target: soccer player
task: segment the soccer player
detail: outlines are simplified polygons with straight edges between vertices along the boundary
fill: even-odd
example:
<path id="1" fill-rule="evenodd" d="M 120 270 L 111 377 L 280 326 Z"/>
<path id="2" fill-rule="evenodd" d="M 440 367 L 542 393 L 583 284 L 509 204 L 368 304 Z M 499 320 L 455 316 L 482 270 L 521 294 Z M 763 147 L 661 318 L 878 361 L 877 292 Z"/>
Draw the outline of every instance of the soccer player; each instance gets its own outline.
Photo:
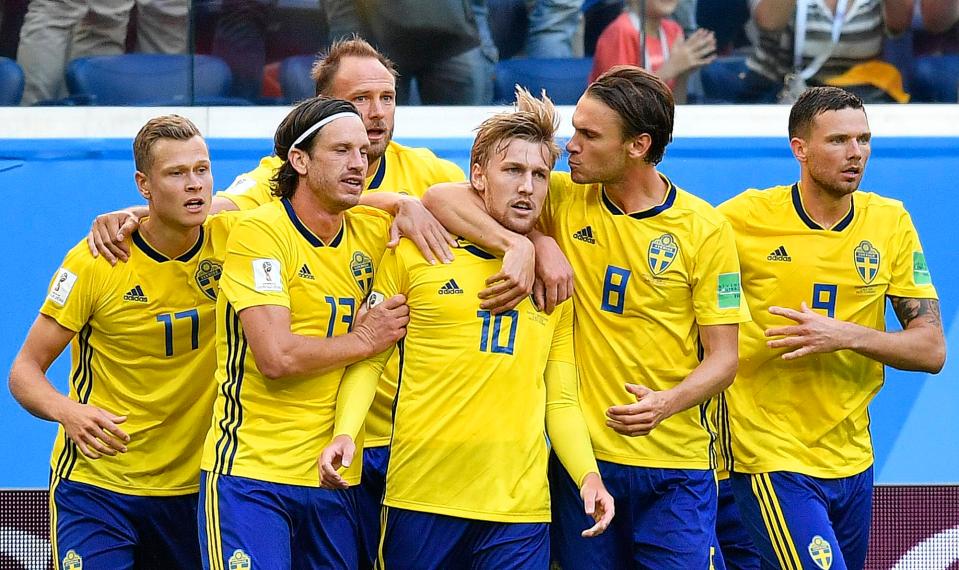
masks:
<path id="1" fill-rule="evenodd" d="M 794 569 L 862 569 L 866 558 L 873 482 L 873 457 L 867 406 L 883 384 L 883 366 L 936 373 L 944 366 L 945 348 L 939 305 L 917 232 L 901 202 L 858 190 L 871 150 L 871 135 L 862 101 L 855 95 L 834 87 L 816 87 L 805 91 L 790 110 L 789 127 L 790 147 L 801 168 L 798 183 L 744 192 L 720 206 L 736 232 L 743 273 L 744 294 L 755 321 L 743 327 L 738 376 L 728 395 L 734 494 L 748 528 L 763 557 L 764 567 Z M 904 330 L 885 332 L 885 299 L 889 299 Z"/>
<path id="2" fill-rule="evenodd" d="M 620 515 L 604 535 L 588 542 L 578 535 L 584 519 L 574 483 L 557 463 L 552 474 L 554 551 L 562 568 L 709 568 L 715 533 L 716 505 L 710 399 L 731 383 L 736 370 L 738 323 L 748 320 L 748 313 L 740 298 L 739 267 L 731 225 L 707 203 L 678 188 L 656 169 L 671 138 L 674 108 L 671 92 L 662 81 L 637 67 L 614 67 L 587 88 L 573 115 L 574 136 L 567 145 L 571 174 L 553 173 L 547 202 L 539 222 L 542 231 L 556 240 L 574 269 L 575 344 L 581 402 L 602 477 L 616 501 Z M 509 238 L 507 230 L 489 220 L 463 188 L 430 189 L 425 201 L 450 230 L 493 247 Z"/>
<path id="3" fill-rule="evenodd" d="M 461 240 L 451 265 L 429 265 L 409 241 L 385 256 L 374 284 L 373 300 L 397 294 L 407 296 L 412 320 L 401 346 L 401 380 L 394 413 L 394 428 L 387 478 L 380 564 L 386 568 L 549 568 L 549 511 L 548 468 L 549 442 L 574 476 L 580 497 L 579 508 L 595 517 L 585 535 L 601 534 L 613 515 L 613 502 L 602 483 L 589 442 L 589 435 L 578 405 L 570 303 L 548 316 L 527 300 L 499 316 L 480 308 L 476 294 L 485 287 L 487 278 L 500 270 L 500 259 L 476 246 Z M 534 228 L 545 198 L 551 169 L 560 151 L 553 140 L 556 113 L 549 99 L 537 100 L 524 90 L 517 90 L 517 111 L 492 116 L 480 126 L 471 153 L 471 187 L 492 219 L 522 235 Z M 346 483 L 334 468 L 351 462 L 357 437 L 388 354 L 350 367 L 337 402 L 336 438 L 320 457 L 324 483 L 341 489 Z"/>
<path id="4" fill-rule="evenodd" d="M 135 182 L 148 207 L 148 215 L 133 234 L 128 263 L 116 266 L 90 255 L 83 241 L 71 249 L 52 280 L 47 297 L 10 372 L 10 390 L 19 403 L 33 415 L 60 424 L 51 459 L 50 496 L 51 531 L 54 565 L 59 568 L 195 568 L 201 563 L 196 527 L 200 450 L 210 419 L 215 386 L 214 311 L 228 221 L 224 216 L 207 218 L 213 183 L 208 149 L 197 128 L 188 120 L 173 114 L 149 120 L 134 139 Z M 58 392 L 45 376 L 48 367 L 72 341 L 72 370 L 68 397 Z"/>
<path id="5" fill-rule="evenodd" d="M 360 113 L 348 101 L 317 97 L 297 105 L 279 126 L 275 138 L 275 153 L 285 159 L 274 177 L 276 200 L 247 214 L 235 225 L 227 245 L 217 308 L 217 392 L 212 423 L 202 456 L 200 533 L 205 568 L 357 568 L 360 563 L 354 495 L 320 489 L 316 458 L 332 436 L 334 405 L 346 365 L 380 353 L 403 335 L 409 314 L 401 296 L 393 297 L 361 317 L 356 310 L 367 296 L 389 236 L 390 215 L 376 209 L 355 207 L 362 191 L 369 143 Z M 356 468 L 346 476 L 353 484 L 360 479 Z"/>
<path id="6" fill-rule="evenodd" d="M 431 185 L 442 182 L 466 180 L 462 170 L 453 163 L 437 158 L 429 149 L 405 147 L 392 140 L 395 115 L 396 73 L 394 64 L 364 40 L 354 38 L 336 42 L 314 65 L 312 74 L 318 94 L 348 100 L 359 109 L 370 143 L 364 189 L 360 203 L 390 212 L 396 216 L 391 231 L 390 246 L 395 247 L 401 234 L 416 243 L 426 258 L 448 260 L 450 255 L 447 232 L 421 204 L 419 197 Z M 368 560 L 372 563 L 379 534 L 379 511 L 383 490 L 390 435 L 392 401 L 395 394 L 398 363 L 398 357 L 388 364 L 366 427 L 365 456 L 363 484 L 357 491 Z M 238 177 L 227 190 L 217 193 L 213 200 L 213 210 L 251 209 L 278 199 L 271 194 L 270 181 L 285 160 L 286 156 L 272 155 L 262 158 L 256 169 Z M 108 259 L 124 258 L 122 237 L 134 228 L 141 211 L 133 208 L 99 216 L 89 238 Z M 528 275 L 519 276 L 525 283 L 521 286 L 513 279 L 497 279 L 506 290 L 528 293 L 532 272 L 527 270 Z M 512 247 L 518 260 L 528 259 L 533 248 L 528 240 L 516 240 Z M 507 268 L 509 275 L 516 275 L 518 271 Z M 508 264 L 514 255 L 506 254 Z"/>

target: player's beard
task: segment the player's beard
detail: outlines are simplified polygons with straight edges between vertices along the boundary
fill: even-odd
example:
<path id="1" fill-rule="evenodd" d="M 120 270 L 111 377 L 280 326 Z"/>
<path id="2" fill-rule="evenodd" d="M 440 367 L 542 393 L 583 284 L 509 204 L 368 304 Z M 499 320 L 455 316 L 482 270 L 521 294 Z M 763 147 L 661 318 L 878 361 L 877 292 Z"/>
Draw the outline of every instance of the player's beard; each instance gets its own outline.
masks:
<path id="1" fill-rule="evenodd" d="M 382 139 L 376 143 L 372 143 L 368 151 L 367 155 L 369 163 L 372 164 L 384 156 L 387 148 L 392 139 L 392 129 L 386 130 L 385 125 L 376 125 L 376 128 L 384 128 L 384 135 Z"/>
<path id="2" fill-rule="evenodd" d="M 851 194 L 858 190 L 862 180 L 862 173 L 855 182 L 845 183 L 837 183 L 820 176 L 817 172 L 810 170 L 809 173 L 813 181 L 823 190 L 827 193 L 837 198 Z"/>

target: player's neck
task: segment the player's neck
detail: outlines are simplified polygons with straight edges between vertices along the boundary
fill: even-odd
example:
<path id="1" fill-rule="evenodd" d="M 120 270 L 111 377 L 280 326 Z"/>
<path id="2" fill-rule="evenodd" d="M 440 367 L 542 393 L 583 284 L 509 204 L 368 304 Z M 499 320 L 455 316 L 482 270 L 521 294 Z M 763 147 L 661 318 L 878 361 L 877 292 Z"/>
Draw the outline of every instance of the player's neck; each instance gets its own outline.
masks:
<path id="1" fill-rule="evenodd" d="M 200 233 L 201 225 L 187 228 L 177 225 L 167 224 L 153 215 L 144 220 L 138 230 L 151 247 L 170 259 L 176 259 L 188 251 L 195 245 Z"/>
<path id="2" fill-rule="evenodd" d="M 627 213 L 640 212 L 662 204 L 666 197 L 668 186 L 653 165 L 644 164 L 627 170 L 621 180 L 604 183 L 604 187 L 607 195 L 621 210 Z"/>
<path id="3" fill-rule="evenodd" d="M 290 200 L 297 217 L 308 229 L 325 243 L 329 243 L 338 233 L 342 225 L 343 215 L 342 211 L 333 211 L 312 192 L 307 188 L 300 188 Z"/>
<path id="4" fill-rule="evenodd" d="M 800 182 L 799 187 L 803 208 L 808 216 L 823 228 L 832 228 L 848 214 L 852 201 L 852 194 L 837 194 L 823 188 L 809 177 L 803 176 Z"/>

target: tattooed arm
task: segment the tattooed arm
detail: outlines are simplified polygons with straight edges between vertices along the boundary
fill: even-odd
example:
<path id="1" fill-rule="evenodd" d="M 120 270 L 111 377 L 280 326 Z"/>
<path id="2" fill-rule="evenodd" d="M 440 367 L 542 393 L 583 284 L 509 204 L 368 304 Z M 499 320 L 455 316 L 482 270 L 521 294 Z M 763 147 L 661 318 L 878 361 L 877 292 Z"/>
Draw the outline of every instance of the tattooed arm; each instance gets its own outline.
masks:
<path id="1" fill-rule="evenodd" d="M 766 329 L 766 338 L 775 337 L 766 344 L 773 349 L 789 349 L 781 357 L 788 360 L 812 354 L 848 349 L 898 369 L 937 373 L 942 369 L 945 359 L 945 343 L 938 300 L 896 297 L 889 296 L 903 330 L 894 332 L 887 332 L 827 317 L 810 310 L 804 302 L 798 311 L 782 307 L 770 307 L 769 312 L 793 320 L 796 324 Z"/>

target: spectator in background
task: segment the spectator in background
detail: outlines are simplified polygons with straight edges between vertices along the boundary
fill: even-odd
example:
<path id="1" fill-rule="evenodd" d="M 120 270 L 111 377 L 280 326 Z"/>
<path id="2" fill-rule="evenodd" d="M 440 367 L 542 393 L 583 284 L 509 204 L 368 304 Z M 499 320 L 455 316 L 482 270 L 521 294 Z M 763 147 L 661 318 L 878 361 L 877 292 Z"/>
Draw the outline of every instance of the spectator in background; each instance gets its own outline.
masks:
<path id="1" fill-rule="evenodd" d="M 418 39 L 409 34 L 400 37 L 395 25 L 385 25 L 388 18 L 395 24 L 400 8 L 383 0 L 324 0 L 323 5 L 330 31 L 330 40 L 335 41 L 356 34 L 368 39 L 397 64 L 397 104 L 411 104 L 412 81 L 415 77 L 420 103 L 434 105 L 483 105 L 491 103 L 493 95 L 492 80 L 497 54 L 488 25 L 486 0 L 469 0 L 470 11 L 466 15 L 466 26 L 474 28 L 473 33 L 478 39 L 471 48 L 453 53 L 444 53 L 435 34 Z M 453 6 L 445 6 L 453 0 L 428 0 L 439 9 L 453 9 L 458 2 L 452 2 Z"/>
<path id="2" fill-rule="evenodd" d="M 64 72 L 70 60 L 80 57 L 98 55 L 113 55 L 125 53 L 128 22 L 131 10 L 136 6 L 137 14 L 136 51 L 151 53 L 185 53 L 187 48 L 188 12 L 187 0 L 31 0 L 20 34 L 17 59 L 24 71 L 25 81 L 23 104 L 28 105 L 40 101 L 59 98 L 64 95 Z"/>
<path id="3" fill-rule="evenodd" d="M 527 56 L 533 58 L 563 58 L 574 57 L 574 37 L 578 28 L 581 8 L 584 0 L 527 0 L 527 8 L 529 12 L 529 34 L 526 47 Z"/>
<path id="4" fill-rule="evenodd" d="M 797 6 L 797 0 L 750 0 L 751 15 L 759 29 L 759 41 L 752 56 L 747 61 L 748 69 L 729 93 L 735 102 L 753 103 L 790 102 L 809 85 L 833 84 L 842 86 L 862 97 L 867 102 L 904 102 L 909 99 L 902 90 L 901 78 L 895 68 L 879 61 L 884 33 L 896 35 L 909 29 L 913 12 L 913 0 L 801 0 Z"/>
<path id="5" fill-rule="evenodd" d="M 679 0 L 646 0 L 646 11 L 642 18 L 638 12 L 640 5 L 639 0 L 630 0 L 628 9 L 609 25 L 598 40 L 594 57 L 594 65 L 590 77 L 590 82 L 594 81 L 608 69 L 616 65 L 625 64 L 643 66 L 668 84 L 677 103 L 686 103 L 686 81 L 690 74 L 697 69 L 710 63 L 715 58 L 716 42 L 713 33 L 704 29 L 697 29 L 689 38 L 685 38 L 681 25 L 670 18 L 677 6 Z M 640 53 L 640 37 L 639 28 L 642 22 L 646 31 L 645 54 Z"/>
<path id="6" fill-rule="evenodd" d="M 594 55 L 597 41 L 602 32 L 618 17 L 624 9 L 626 4 L 624 0 L 583 0 L 582 11 L 584 15 L 584 36 L 583 40 L 584 54 L 590 57 Z M 681 25 L 685 35 L 690 35 L 698 28 L 697 21 L 697 13 L 699 9 L 699 0 L 679 0 L 671 18 Z M 729 0 L 717 0 L 724 3 Z"/>

